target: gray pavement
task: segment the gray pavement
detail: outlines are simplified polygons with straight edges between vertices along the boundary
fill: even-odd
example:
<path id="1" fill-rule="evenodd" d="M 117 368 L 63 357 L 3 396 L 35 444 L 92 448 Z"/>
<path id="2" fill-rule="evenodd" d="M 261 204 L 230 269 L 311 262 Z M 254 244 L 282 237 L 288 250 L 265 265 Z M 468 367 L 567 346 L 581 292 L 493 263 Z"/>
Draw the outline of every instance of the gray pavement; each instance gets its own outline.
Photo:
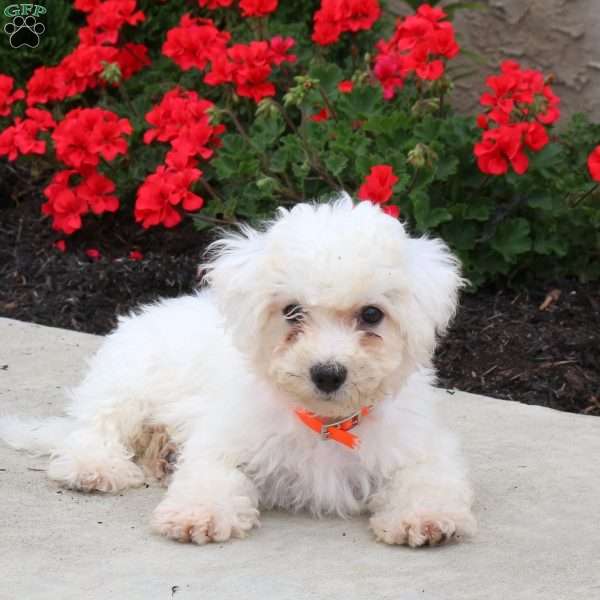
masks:
<path id="1" fill-rule="evenodd" d="M 116 496 L 84 495 L 59 489 L 45 479 L 45 460 L 18 453 L 0 445 L 0 600 L 191 599 L 221 600 L 385 599 L 492 600 L 496 599 L 561 600 L 600 598 L 600 419 L 563 413 L 458 392 L 451 394 L 440 391 L 440 408 L 447 422 L 461 433 L 476 490 L 480 531 L 472 541 L 446 547 L 415 550 L 374 543 L 363 517 L 347 521 L 273 512 L 262 515 L 262 527 L 245 540 L 202 547 L 182 545 L 155 536 L 148 530 L 148 516 L 162 494 L 155 485 Z M 0 319 L 0 411 L 33 415 L 61 414 L 63 387 L 77 383 L 86 359 L 101 342 L 98 337 Z"/>

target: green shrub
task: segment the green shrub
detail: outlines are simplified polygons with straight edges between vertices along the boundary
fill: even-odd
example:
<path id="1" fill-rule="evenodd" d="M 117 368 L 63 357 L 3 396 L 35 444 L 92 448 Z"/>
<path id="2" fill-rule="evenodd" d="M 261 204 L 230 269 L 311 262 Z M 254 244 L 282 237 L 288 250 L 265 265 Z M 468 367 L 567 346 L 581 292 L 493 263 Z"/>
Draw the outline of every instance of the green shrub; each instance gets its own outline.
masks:
<path id="1" fill-rule="evenodd" d="M 474 286 L 523 276 L 600 278 L 600 197 L 585 165 L 591 150 L 600 142 L 600 127 L 579 114 L 540 147 L 526 146 L 524 134 L 517 134 L 529 164 L 525 171 L 508 160 L 503 174 L 485 174 L 474 157 L 474 146 L 489 134 L 477 127 L 474 117 L 455 114 L 450 103 L 453 84 L 452 51 L 430 51 L 422 66 L 433 69 L 439 59 L 442 71 L 421 76 L 414 66 L 402 75 L 403 84 L 386 89 L 377 65 L 382 56 L 396 51 L 375 44 L 399 31 L 392 18 L 384 14 L 373 25 L 353 33 L 342 32 L 337 43 L 324 45 L 312 42 L 313 16 L 321 3 L 307 0 L 281 2 L 276 12 L 261 18 L 243 18 L 235 6 L 211 12 L 185 0 L 143 0 L 138 3 L 146 18 L 142 23 L 118 26 L 118 42 L 103 47 L 122 48 L 125 43 L 146 44 L 152 64 L 125 79 L 118 59 L 107 61 L 82 91 L 45 104 L 59 124 L 76 107 L 97 107 L 128 119 L 132 127 L 128 152 L 98 163 L 97 172 L 116 184 L 120 210 L 132 211 L 146 227 L 151 221 L 141 218 L 141 186 L 165 178 L 150 175 L 163 163 L 171 148 L 167 142 L 143 143 L 150 126 L 145 116 L 177 85 L 215 103 L 206 116 L 206 127 L 217 128 L 207 147 L 215 152 L 210 160 L 200 160 L 192 150 L 183 169 L 200 168 L 203 176 L 190 175 L 188 190 L 177 190 L 155 222 L 173 226 L 183 215 L 182 207 L 203 208 L 192 217 L 199 228 L 270 217 L 277 206 L 324 199 L 343 189 L 356 195 L 374 165 L 390 165 L 396 178 L 389 206 L 396 206 L 412 231 L 442 236 L 459 255 Z M 295 61 L 269 65 L 266 81 L 275 84 L 275 94 L 253 99 L 241 95 L 237 82 L 209 86 L 204 79 L 220 58 L 214 51 L 205 67 L 183 70 L 163 52 L 163 42 L 185 13 L 212 19 L 217 30 L 232 34 L 228 47 L 277 36 L 293 36 Z M 73 48 L 76 26 L 85 24 L 85 15 L 72 9 L 69 2 L 53 2 L 48 8 L 48 32 L 38 50 L 1 49 L 5 72 L 22 85 L 40 62 L 55 66 Z M 74 166 L 55 156 L 57 132 L 40 130 L 37 137 L 47 142 L 43 156 L 19 158 L 54 171 Z M 533 122 L 551 105 L 540 93 L 530 105 L 516 103 L 508 126 Z M 98 217 L 79 192 L 90 171 L 74 168 L 78 171 L 63 187 L 77 199 L 84 222 Z M 59 224 L 55 185 L 44 210 L 54 218 L 55 229 L 72 233 Z M 0 134 L 0 154 L 11 155 L 8 131 L 12 122 L 6 117 L 4 134 Z M 13 114 L 24 116 L 25 105 L 17 100 Z M 152 185 L 145 185 L 146 201 L 152 194 Z M 19 63 L 8 59 L 19 52 Z"/>

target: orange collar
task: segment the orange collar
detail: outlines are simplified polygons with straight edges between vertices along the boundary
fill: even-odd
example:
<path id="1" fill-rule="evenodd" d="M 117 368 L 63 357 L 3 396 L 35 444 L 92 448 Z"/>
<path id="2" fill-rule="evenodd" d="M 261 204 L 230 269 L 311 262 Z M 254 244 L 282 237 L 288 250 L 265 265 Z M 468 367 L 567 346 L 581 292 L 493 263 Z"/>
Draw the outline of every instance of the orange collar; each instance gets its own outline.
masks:
<path id="1" fill-rule="evenodd" d="M 348 432 L 359 424 L 362 418 L 370 413 L 372 407 L 364 407 L 359 410 L 347 418 L 331 423 L 325 423 L 323 419 L 303 409 L 297 409 L 295 412 L 299 419 L 308 427 L 320 435 L 323 440 L 331 439 L 352 449 L 356 449 L 360 443 L 360 439 L 356 435 Z"/>

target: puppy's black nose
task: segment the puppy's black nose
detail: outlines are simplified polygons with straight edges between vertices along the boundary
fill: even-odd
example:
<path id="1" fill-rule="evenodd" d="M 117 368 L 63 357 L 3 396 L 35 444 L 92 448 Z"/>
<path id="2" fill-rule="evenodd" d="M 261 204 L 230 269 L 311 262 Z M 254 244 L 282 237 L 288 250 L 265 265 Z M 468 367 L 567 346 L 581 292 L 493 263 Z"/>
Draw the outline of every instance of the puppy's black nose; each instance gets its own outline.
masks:
<path id="1" fill-rule="evenodd" d="M 310 375 L 313 382 L 320 391 L 327 393 L 331 393 L 339 389 L 346 379 L 347 375 L 347 370 L 343 365 L 333 362 L 328 363 L 320 363 L 315 365 L 310 368 Z"/>

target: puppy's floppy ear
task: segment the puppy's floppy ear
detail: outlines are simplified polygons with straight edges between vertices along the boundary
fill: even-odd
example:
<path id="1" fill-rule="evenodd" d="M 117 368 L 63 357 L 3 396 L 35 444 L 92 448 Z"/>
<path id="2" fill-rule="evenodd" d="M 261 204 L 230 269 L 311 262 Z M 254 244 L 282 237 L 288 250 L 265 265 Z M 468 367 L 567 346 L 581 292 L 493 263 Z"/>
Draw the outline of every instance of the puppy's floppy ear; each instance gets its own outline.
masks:
<path id="1" fill-rule="evenodd" d="M 242 226 L 239 233 L 225 233 L 223 237 L 210 245 L 207 252 L 207 262 L 202 266 L 205 271 L 204 280 L 212 289 L 216 297 L 217 303 L 225 319 L 227 325 L 232 328 L 234 333 L 243 326 L 247 329 L 257 321 L 264 302 L 258 295 L 259 285 L 259 275 L 264 255 L 264 234 L 247 226 Z"/>
<path id="2" fill-rule="evenodd" d="M 409 289 L 414 301 L 433 330 L 432 334 L 444 334 L 457 309 L 459 289 L 467 283 L 461 276 L 460 262 L 451 252 L 445 243 L 441 240 L 422 237 L 407 240 L 407 249 L 406 254 L 409 277 Z"/>

